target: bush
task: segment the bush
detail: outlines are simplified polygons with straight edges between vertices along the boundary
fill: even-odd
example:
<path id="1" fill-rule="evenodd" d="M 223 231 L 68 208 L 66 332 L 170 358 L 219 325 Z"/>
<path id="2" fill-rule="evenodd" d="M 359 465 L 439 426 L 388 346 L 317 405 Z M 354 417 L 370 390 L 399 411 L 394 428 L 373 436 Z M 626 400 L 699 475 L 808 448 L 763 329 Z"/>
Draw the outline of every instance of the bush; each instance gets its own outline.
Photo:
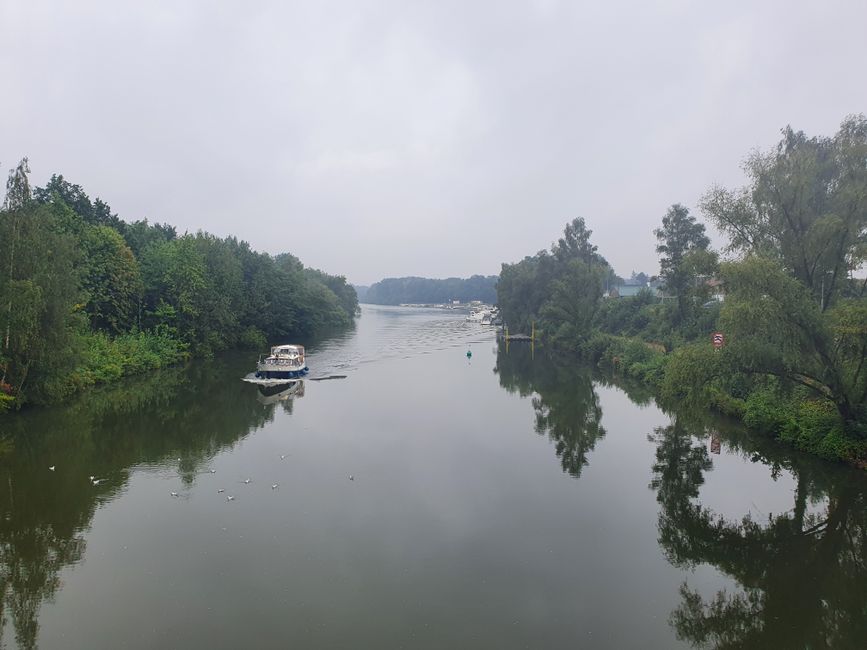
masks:
<path id="1" fill-rule="evenodd" d="M 81 339 L 84 349 L 82 364 L 60 385 L 53 387 L 53 394 L 59 398 L 71 392 L 97 384 L 112 382 L 122 377 L 146 372 L 177 363 L 187 358 L 187 345 L 165 333 L 149 332 L 139 332 L 112 338 L 103 333 L 89 333 L 82 335 Z"/>
<path id="2" fill-rule="evenodd" d="M 855 440 L 846 434 L 845 426 L 833 403 L 827 400 L 816 399 L 800 391 L 787 395 L 781 391 L 765 388 L 755 392 L 746 399 L 743 417 L 745 424 L 752 430 L 771 434 L 803 451 L 833 460 L 856 461 L 867 456 L 867 444 Z"/>
<path id="3" fill-rule="evenodd" d="M 255 327 L 250 326 L 241 333 L 238 343 L 240 347 L 262 350 L 267 348 L 267 337 L 263 332 Z"/>

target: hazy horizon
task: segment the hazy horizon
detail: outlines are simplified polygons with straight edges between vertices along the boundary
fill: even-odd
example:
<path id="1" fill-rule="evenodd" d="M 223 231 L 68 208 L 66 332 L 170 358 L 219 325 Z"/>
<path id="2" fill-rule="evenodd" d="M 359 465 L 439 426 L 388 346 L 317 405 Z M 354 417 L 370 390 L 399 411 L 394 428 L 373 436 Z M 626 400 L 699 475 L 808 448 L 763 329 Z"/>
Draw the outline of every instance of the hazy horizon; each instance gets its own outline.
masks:
<path id="1" fill-rule="evenodd" d="M 182 231 L 206 230 L 220 236 L 233 235 L 268 253 L 291 252 L 307 264 L 365 286 L 389 276 L 460 277 L 498 274 L 501 262 L 513 262 L 550 246 L 570 220 L 581 215 L 593 231 L 593 241 L 621 276 L 658 270 L 653 232 L 671 203 L 683 203 L 699 217 L 698 200 L 714 183 L 735 187 L 744 181 L 739 164 L 752 149 L 773 147 L 786 124 L 812 135 L 832 135 L 847 114 L 867 112 L 867 86 L 862 84 L 867 3 L 736 2 L 713 6 L 681 0 L 637 4 L 556 2 L 406 4 L 387 0 L 362 3 L 271 3 L 217 7 L 204 2 L 121 5 L 100 0 L 82 3 L 11 0 L 0 5 L 0 57 L 7 100 L 0 105 L 0 174 L 28 155 L 34 185 L 43 185 L 54 172 L 108 202 L 123 219 L 168 222 Z"/>

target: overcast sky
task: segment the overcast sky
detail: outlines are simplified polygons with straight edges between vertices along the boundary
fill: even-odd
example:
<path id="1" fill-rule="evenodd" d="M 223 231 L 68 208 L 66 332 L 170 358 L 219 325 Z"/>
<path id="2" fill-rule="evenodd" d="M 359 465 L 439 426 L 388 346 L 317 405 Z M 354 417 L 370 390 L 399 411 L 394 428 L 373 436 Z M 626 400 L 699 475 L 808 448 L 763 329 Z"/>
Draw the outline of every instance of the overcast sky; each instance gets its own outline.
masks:
<path id="1" fill-rule="evenodd" d="M 670 203 L 681 202 L 698 213 L 698 199 L 712 184 L 741 185 L 740 163 L 751 149 L 773 147 L 786 123 L 813 135 L 832 135 L 846 114 L 867 111 L 867 2 L 726 1 L 674 0 L 656 2 L 492 1 L 257 2 L 0 0 L 0 174 L 27 154 L 38 186 L 56 172 L 108 202 L 122 218 L 169 222 L 182 231 L 204 229 L 221 236 L 233 234 L 270 253 L 289 250 L 307 264 L 364 285 L 388 276 L 417 275 L 439 277 L 498 273 L 501 264 L 548 247 L 571 218 L 584 216 L 602 253 L 620 274 L 658 270 L 653 233 Z"/>

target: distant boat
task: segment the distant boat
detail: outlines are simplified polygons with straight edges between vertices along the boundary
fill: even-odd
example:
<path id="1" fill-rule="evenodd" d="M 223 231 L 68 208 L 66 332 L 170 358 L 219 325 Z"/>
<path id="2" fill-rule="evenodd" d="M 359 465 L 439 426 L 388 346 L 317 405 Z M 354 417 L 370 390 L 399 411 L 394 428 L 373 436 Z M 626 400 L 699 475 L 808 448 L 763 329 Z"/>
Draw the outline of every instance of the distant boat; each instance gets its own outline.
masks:
<path id="1" fill-rule="evenodd" d="M 305 359 L 305 351 L 303 346 L 294 344 L 286 344 L 272 347 L 269 356 L 259 360 L 256 371 L 243 378 L 246 382 L 265 386 L 290 383 L 306 375 L 309 371 Z"/>

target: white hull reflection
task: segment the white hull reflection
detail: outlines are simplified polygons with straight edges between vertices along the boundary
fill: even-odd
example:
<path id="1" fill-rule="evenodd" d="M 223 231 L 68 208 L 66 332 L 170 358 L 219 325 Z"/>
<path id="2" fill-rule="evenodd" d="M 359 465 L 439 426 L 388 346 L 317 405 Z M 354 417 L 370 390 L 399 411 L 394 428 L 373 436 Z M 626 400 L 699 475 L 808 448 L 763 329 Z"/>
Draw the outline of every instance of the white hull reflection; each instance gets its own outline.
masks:
<path id="1" fill-rule="evenodd" d="M 259 385 L 257 400 L 264 405 L 272 404 L 292 398 L 297 397 L 303 397 L 304 393 L 304 384 L 303 380 L 296 380 L 289 383 L 285 383 L 269 386 Z"/>

